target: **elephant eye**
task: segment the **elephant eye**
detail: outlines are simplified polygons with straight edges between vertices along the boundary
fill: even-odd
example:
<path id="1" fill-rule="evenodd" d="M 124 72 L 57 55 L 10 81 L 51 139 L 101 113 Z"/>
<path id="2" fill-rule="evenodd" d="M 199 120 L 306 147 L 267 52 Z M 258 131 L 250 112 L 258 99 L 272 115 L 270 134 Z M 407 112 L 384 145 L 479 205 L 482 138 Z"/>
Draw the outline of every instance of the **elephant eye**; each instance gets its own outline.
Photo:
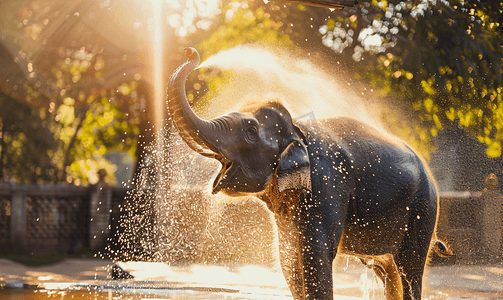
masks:
<path id="1" fill-rule="evenodd" d="M 255 126 L 250 126 L 246 129 L 245 133 L 245 137 L 248 142 L 255 142 L 258 138 L 258 128 Z"/>

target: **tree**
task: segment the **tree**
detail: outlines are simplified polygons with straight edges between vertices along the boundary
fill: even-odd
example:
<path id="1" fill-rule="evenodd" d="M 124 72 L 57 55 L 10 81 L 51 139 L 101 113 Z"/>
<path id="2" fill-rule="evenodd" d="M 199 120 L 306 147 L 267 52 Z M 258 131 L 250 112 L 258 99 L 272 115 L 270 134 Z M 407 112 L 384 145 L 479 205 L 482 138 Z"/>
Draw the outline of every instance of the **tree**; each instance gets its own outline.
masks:
<path id="1" fill-rule="evenodd" d="M 97 181 L 97 171 L 102 168 L 106 169 L 112 181 L 115 166 L 104 158 L 104 154 L 116 151 L 127 152 L 134 157 L 140 124 L 147 123 L 144 112 L 146 105 L 147 84 L 141 79 L 136 58 L 131 52 L 120 48 L 107 40 L 102 31 L 98 33 L 85 23 L 88 19 L 97 18 L 108 12 L 107 7 L 100 7 L 100 3 L 88 1 L 54 1 L 50 3 L 35 0 L 31 1 L 5 1 L 0 4 L 0 72 L 0 88 L 9 96 L 7 101 L 19 103 L 9 107 L 14 110 L 6 112 L 17 116 L 16 107 L 25 107 L 36 118 L 12 119 L 17 124 L 26 123 L 35 128 L 45 128 L 46 138 L 52 142 L 52 148 L 32 153 L 49 161 L 48 165 L 33 166 L 21 156 L 18 161 L 20 168 L 10 168 L 6 163 L 1 180 L 14 179 L 19 182 L 71 182 L 79 184 L 93 183 Z M 22 148 L 37 144 L 37 140 L 28 138 Z M 117 26 L 106 26 L 117 35 Z M 41 169 L 47 174 L 39 176 L 34 172 Z M 9 144 L 3 147 L 5 152 L 13 145 Z M 81 13 L 84 20 L 80 22 Z"/>
<path id="2" fill-rule="evenodd" d="M 211 31 L 207 38 L 200 42 L 197 48 L 203 49 L 202 60 L 206 60 L 210 56 L 227 49 L 243 45 L 257 45 L 270 48 L 280 48 L 299 51 L 300 49 L 296 47 L 287 34 L 282 33 L 278 30 L 285 24 L 273 20 L 270 14 L 266 12 L 264 8 L 260 6 L 251 9 L 245 0 L 241 5 L 233 3 L 223 8 L 223 17 L 217 27 Z M 200 109 L 207 105 L 207 101 L 213 98 L 216 92 L 221 88 L 225 88 L 232 75 L 232 71 L 220 71 L 215 74 L 203 68 L 198 73 L 191 76 L 194 77 L 190 80 L 193 84 L 187 88 L 188 99 L 194 101 L 193 104 Z"/>
<path id="3" fill-rule="evenodd" d="M 66 55 L 60 55 L 50 70 L 45 75 L 57 91 L 50 98 L 42 96 L 39 90 L 28 80 L 19 79 L 23 86 L 24 101 L 20 101 L 2 91 L 0 99 L 3 109 L 0 113 L 1 132 L 0 181 L 11 180 L 36 183 L 49 182 L 72 182 L 78 184 L 97 182 L 97 171 L 102 168 L 113 174 L 114 166 L 103 158 L 103 154 L 112 151 L 128 151 L 133 156 L 136 148 L 136 137 L 138 133 L 138 118 L 134 113 L 134 103 L 139 100 L 135 92 L 136 82 L 123 83 L 112 89 L 99 88 L 81 89 L 75 87 L 83 81 L 88 81 L 93 78 L 99 79 L 99 71 L 105 68 L 105 61 L 98 55 L 93 55 L 83 50 L 59 49 Z"/>
<path id="4" fill-rule="evenodd" d="M 346 75 L 340 77 L 349 78 L 354 87 L 357 81 L 363 81 L 357 89 L 365 89 L 368 84 L 367 80 L 354 80 L 358 76 L 357 71 L 362 68 L 347 51 L 343 53 L 334 53 L 334 48 L 330 47 L 324 34 L 328 31 L 327 22 L 333 26 L 342 26 L 335 21 L 337 14 L 352 16 L 356 9 L 346 9 L 339 12 L 331 12 L 327 9 L 288 4 L 279 6 L 273 2 L 265 4 L 261 1 L 243 1 L 239 4 L 235 3 L 222 9 L 220 23 L 216 23 L 210 35 L 197 46 L 203 51 L 202 61 L 206 60 L 210 56 L 220 51 L 240 45 L 256 45 L 274 48 L 288 49 L 298 56 L 323 63 L 326 68 L 332 68 Z M 233 75 L 230 71 L 224 71 L 216 74 L 203 68 L 189 82 L 193 83 L 188 86 L 188 100 L 194 100 L 194 105 L 200 108 L 207 104 L 207 99 L 213 99 L 218 90 L 230 88 L 229 83 Z M 411 124 L 401 124 L 400 135 L 426 156 L 430 148 L 419 141 L 419 126 L 413 130 Z M 394 120 L 387 125 L 396 126 L 400 119 L 395 116 L 391 118 L 388 114 L 386 120 Z M 346 46 L 358 42 L 347 34 Z M 338 47 L 342 50 L 349 47 Z M 362 24 L 360 30 L 364 30 Z M 423 128 L 422 132 L 427 132 Z"/>
<path id="5" fill-rule="evenodd" d="M 57 144 L 53 136 L 38 114 L 27 105 L 19 102 L 2 92 L 0 92 L 0 122 L 0 179 L 6 180 L 11 179 L 22 181 L 24 180 L 33 182 L 42 181 L 48 181 L 56 172 L 49 155 L 46 154 Z M 46 155 L 39 155 L 42 153 Z"/>
<path id="6" fill-rule="evenodd" d="M 267 16 L 268 23 L 277 24 L 274 30 L 276 35 L 290 41 L 303 53 L 333 64 L 338 63 L 344 66 L 341 70 L 364 85 L 368 84 L 377 89 L 385 104 L 394 109 L 383 109 L 383 122 L 388 129 L 406 140 L 427 158 L 432 150 L 430 140 L 437 135 L 438 131 L 456 124 L 465 129 L 487 145 L 487 156 L 494 157 L 501 156 L 501 143 L 503 136 L 502 111 L 502 70 L 501 66 L 503 54 L 502 39 L 503 3 L 490 1 L 483 2 L 475 1 L 373 1 L 360 1 L 357 6 L 337 11 L 291 4 L 264 3 L 260 1 L 244 1 L 237 13 L 233 12 L 237 6 L 222 8 L 222 15 L 233 15 L 232 19 L 221 18 L 219 26 L 207 40 L 200 44 L 202 49 L 220 50 L 229 46 L 257 40 L 249 36 L 265 27 L 259 16 Z M 407 118 L 398 117 L 395 107 L 401 107 Z M 225 82 L 225 78 L 221 77 L 220 82 Z"/>
<path id="7" fill-rule="evenodd" d="M 0 90 L 7 94 L 10 102 L 16 100 L 41 118 L 49 131 L 53 133 L 52 168 L 56 168 L 49 177 L 26 177 L 32 168 L 27 163 L 22 174 L 13 169 L 4 169 L 6 175 L 19 181 L 53 182 L 70 181 L 84 184 L 92 181 L 94 169 L 106 167 L 111 175 L 113 166 L 103 158 L 103 154 L 112 151 L 127 151 L 140 161 L 144 152 L 144 147 L 152 141 L 153 101 L 151 31 L 152 3 L 141 4 L 141 12 L 131 5 L 140 5 L 134 2 L 78 0 L 73 1 L 55 0 L 50 2 L 37 0 L 23 1 L 8 0 L 0 2 Z M 169 7 L 170 17 L 162 16 L 174 29 L 166 32 L 165 44 L 173 47 L 166 51 L 167 64 L 176 67 L 183 58 L 175 33 L 184 43 L 191 38 L 186 37 L 198 27 L 205 28 L 214 12 L 194 3 L 186 7 L 171 1 L 164 4 Z M 38 126 L 40 122 L 35 119 L 23 119 Z M 189 15 L 193 15 L 192 21 L 186 21 Z"/>
<path id="8" fill-rule="evenodd" d="M 412 1 L 408 2 L 392 1 L 373 1 L 362 3 L 351 13 L 334 18 L 321 28 L 325 44 L 347 56 L 351 55 L 354 60 L 364 62 L 359 74 L 373 85 L 382 89 L 386 95 L 411 103 L 421 123 L 419 139 L 427 142 L 441 130 L 455 123 L 477 137 L 488 146 L 486 153 L 489 157 L 501 157 L 501 143 L 503 135 L 501 119 L 502 105 L 502 67 L 503 47 L 497 46 L 502 44 L 502 24 L 503 2 L 483 1 Z M 354 37 L 349 43 L 347 37 Z"/>
<path id="9" fill-rule="evenodd" d="M 166 20 L 173 30 L 167 32 L 170 48 L 166 50 L 165 74 L 169 74 L 186 59 L 181 54 L 184 46 L 198 44 L 204 59 L 215 52 L 245 43 L 259 43 L 289 48 L 300 55 L 344 67 L 340 69 L 353 83 L 359 81 L 364 88 L 370 83 L 388 103 L 405 108 L 407 119 L 399 118 L 392 109 L 383 110 L 384 120 L 394 132 L 409 142 L 425 156 L 432 150 L 427 142 L 441 130 L 456 122 L 488 145 L 488 156 L 500 156 L 503 136 L 501 86 L 502 77 L 501 58 L 502 3 L 470 1 L 361 1 L 357 6 L 337 11 L 294 4 L 244 0 L 237 3 L 226 1 L 210 10 L 189 1 L 187 7 L 170 2 L 172 14 Z M 148 144 L 151 115 L 152 86 L 141 72 L 135 73 L 139 64 L 146 63 L 144 58 L 108 42 L 106 32 L 97 33 L 92 26 L 87 32 L 79 21 L 82 16 L 105 16 L 109 10 L 121 10 L 121 5 L 80 1 L 69 3 L 55 1 L 49 9 L 38 1 L 21 2 L 13 0 L 0 3 L 2 29 L 0 33 L 1 43 L 7 47 L 0 47 L 0 86 L 4 93 L 3 99 L 16 99 L 19 103 L 11 107 L 35 116 L 29 120 L 34 124 L 43 124 L 44 131 L 54 135 L 45 141 L 56 148 L 49 156 L 53 175 L 46 177 L 25 174 L 23 181 L 89 181 L 89 176 L 83 174 L 106 164 L 100 157 L 103 152 L 120 149 L 132 152 L 137 149 L 135 157 L 140 161 L 144 145 Z M 196 106 L 204 106 L 211 93 L 224 85 L 232 74 L 224 72 L 216 76 L 203 73 L 193 75 L 188 93 Z M 135 17 L 128 16 L 121 24 L 134 23 L 132 38 L 141 42 L 148 33 L 147 16 Z M 4 175 L 13 171 L 2 157 Z M 52 19 L 56 6 L 63 18 Z M 15 132 L 25 132 L 20 123 Z M 6 143 L 3 155 L 10 153 Z M 202 1 L 209 7 L 212 1 Z M 141 141 L 136 148 L 136 137 Z"/>

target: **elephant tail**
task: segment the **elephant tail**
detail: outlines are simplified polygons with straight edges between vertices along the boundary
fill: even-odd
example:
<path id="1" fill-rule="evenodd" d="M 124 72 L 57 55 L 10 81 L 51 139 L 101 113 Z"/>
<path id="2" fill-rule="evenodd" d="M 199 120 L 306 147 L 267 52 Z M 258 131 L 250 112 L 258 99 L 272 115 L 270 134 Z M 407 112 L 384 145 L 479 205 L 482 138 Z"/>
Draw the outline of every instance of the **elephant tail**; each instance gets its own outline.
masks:
<path id="1" fill-rule="evenodd" d="M 445 243 L 439 240 L 435 240 L 433 244 L 433 249 L 435 253 L 441 257 L 448 257 L 455 256 L 454 252 L 450 249 L 448 247 Z"/>

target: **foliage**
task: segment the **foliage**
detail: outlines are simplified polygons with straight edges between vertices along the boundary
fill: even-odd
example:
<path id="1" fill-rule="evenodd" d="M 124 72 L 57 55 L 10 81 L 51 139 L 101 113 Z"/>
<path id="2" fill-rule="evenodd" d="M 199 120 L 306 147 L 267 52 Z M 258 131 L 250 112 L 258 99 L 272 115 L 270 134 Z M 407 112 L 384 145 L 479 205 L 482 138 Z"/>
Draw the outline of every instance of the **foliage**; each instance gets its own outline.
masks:
<path id="1" fill-rule="evenodd" d="M 441 131 L 454 123 L 466 129 L 487 145 L 487 155 L 491 157 L 501 156 L 503 135 L 502 62 L 503 53 L 502 42 L 503 5 L 502 1 L 412 0 L 360 0 L 357 6 L 339 11 L 293 4 L 247 0 L 233 2 L 224 0 L 219 15 L 214 7 L 210 13 L 201 6 L 170 8 L 178 12 L 166 19 L 177 35 L 167 56 L 174 69 L 184 58 L 179 54 L 181 45 L 196 44 L 203 53 L 203 60 L 215 53 L 238 45 L 251 44 L 288 48 L 302 55 L 309 55 L 324 62 L 330 67 L 340 62 L 348 78 L 359 77 L 362 82 L 368 82 L 388 101 L 389 107 L 382 110 L 384 124 L 426 156 L 432 150 L 429 141 Z M 48 21 L 36 17 L 36 6 L 10 0 L 8 8 L 17 12 L 12 14 L 3 13 L 2 24 L 14 24 L 10 30 L 20 37 L 13 42 L 17 48 L 29 42 L 43 51 L 44 58 L 38 66 L 31 65 L 30 58 L 41 54 L 19 51 L 14 59 L 22 68 L 21 59 L 26 65 L 27 77 L 20 87 L 27 96 L 22 99 L 7 91 L 0 95 L 1 110 L 1 177 L 5 180 L 12 178 L 20 182 L 55 182 L 66 181 L 84 184 L 96 180 L 94 173 L 102 167 L 112 173 L 114 167 L 102 155 L 112 151 L 126 151 L 134 155 L 140 125 L 143 131 L 147 119 L 142 114 L 146 107 L 140 100 L 138 81 L 115 82 L 107 87 L 103 84 L 115 66 L 109 63 L 118 58 L 106 56 L 99 45 L 47 45 L 39 39 Z M 194 74 L 187 92 L 190 100 L 200 107 L 230 80 L 231 73 L 200 70 L 200 74 Z M 394 107 L 404 108 L 406 119 L 398 116 Z M 184 16 L 189 14 L 191 20 L 186 22 Z"/>
<path id="2" fill-rule="evenodd" d="M 355 77 L 359 66 L 354 61 L 352 55 L 347 55 L 350 46 L 357 42 L 357 34 L 354 30 L 361 30 L 365 28 L 362 22 L 359 27 L 353 15 L 356 9 L 346 9 L 340 12 L 331 12 L 322 8 L 308 7 L 300 5 L 282 5 L 281 7 L 274 3 L 265 4 L 261 1 L 251 1 L 238 4 L 233 2 L 221 11 L 224 17 L 212 32 L 210 36 L 200 43 L 198 48 L 204 50 L 203 60 L 218 52 L 238 45 L 253 44 L 264 45 L 269 48 L 276 46 L 291 49 L 301 55 L 317 57 L 324 56 L 324 62 L 333 66 L 337 57 L 337 62 L 342 61 L 345 68 L 338 64 L 337 69 L 350 70 L 347 77 Z M 392 110 L 382 109 L 383 118 L 386 127 L 406 140 L 417 150 L 427 157 L 431 147 L 421 141 L 429 138 L 428 130 L 418 124 L 411 124 L 410 118 L 404 121 Z M 195 82 L 193 87 L 188 89 L 189 100 L 196 100 L 195 105 L 199 107 L 205 105 L 207 99 L 213 98 L 219 89 L 227 86 L 232 75 L 230 71 L 219 72 L 217 77 L 203 68 L 197 78 L 190 81 Z M 337 27 L 345 27 L 348 32 L 344 36 L 345 40 L 334 38 L 334 34 L 330 35 L 336 42 L 344 44 L 336 46 L 334 42 L 328 42 L 328 32 L 335 32 Z M 344 20 L 344 14 L 351 23 L 344 26 L 339 22 Z M 339 37 L 344 35 L 339 32 Z"/>
<path id="3" fill-rule="evenodd" d="M 52 164 L 49 154 L 51 150 L 57 144 L 48 127 L 48 123 L 41 118 L 37 111 L 28 106 L 18 102 L 2 92 L 0 92 L 0 128 L 0 176 L 5 179 L 10 178 L 19 181 L 27 180 L 32 182 L 43 181 L 50 181 L 52 176 L 56 174 L 56 169 Z"/>
<path id="4" fill-rule="evenodd" d="M 202 58 L 203 61 L 212 55 L 224 50 L 243 45 L 251 45 L 270 48 L 284 48 L 292 50 L 298 50 L 287 34 L 282 33 L 278 30 L 285 25 L 282 22 L 273 20 L 270 14 L 262 7 L 251 8 L 246 0 L 239 3 L 234 2 L 223 8 L 221 13 L 222 17 L 221 22 L 211 33 L 208 38 L 201 41 L 197 48 L 204 51 Z M 226 86 L 232 76 L 232 71 L 221 71 L 217 73 L 202 68 L 197 76 L 192 87 L 187 90 L 189 100 L 194 100 L 195 104 L 199 109 L 206 105 L 208 99 L 212 99 L 219 89 Z"/>
<path id="5" fill-rule="evenodd" d="M 66 180 L 70 182 L 75 181 L 85 184 L 97 181 L 97 174 L 100 169 L 105 169 L 109 175 L 114 173 L 116 167 L 104 158 L 104 154 L 114 151 L 127 151 L 131 156 L 135 156 L 136 144 L 136 137 L 139 133 L 136 123 L 131 124 L 126 116 L 110 98 L 103 96 L 95 98 L 90 97 L 85 108 L 78 108 L 81 112 L 78 118 L 72 118 L 76 108 L 72 105 L 72 99 L 67 97 L 67 104 L 60 105 L 58 112 L 61 116 L 56 133 L 61 133 L 57 137 L 61 142 L 57 153 L 57 157 L 65 157 L 65 161 L 58 161 L 58 165 L 63 168 L 67 176 Z M 115 178 L 111 177 L 112 183 Z"/>
<path id="6" fill-rule="evenodd" d="M 65 181 L 79 184 L 96 183 L 99 169 L 105 169 L 108 174 L 113 174 L 115 166 L 103 158 L 104 154 L 111 151 L 127 151 L 134 156 L 138 130 L 136 124 L 129 124 L 125 116 L 111 100 L 105 97 L 96 100 L 90 99 L 87 105 L 75 108 L 75 101 L 71 98 L 65 98 L 63 103 L 56 109 L 54 105 L 48 110 L 29 107 L 2 93 L 0 97 L 0 105 L 5 109 L 0 111 L 1 141 L 1 173 L 4 180 L 14 180 L 18 182 L 27 182 L 36 183 Z M 112 184 L 115 178 L 111 177 Z"/>
<path id="7" fill-rule="evenodd" d="M 78 184 L 97 183 L 99 169 L 105 169 L 109 175 L 114 174 L 115 166 L 103 158 L 103 154 L 113 151 L 125 151 L 134 156 L 136 147 L 136 136 L 138 135 L 137 118 L 131 118 L 119 108 L 119 104 L 134 102 L 136 83 L 124 83 L 113 90 L 93 89 L 89 91 L 73 86 L 91 78 L 100 78 L 100 72 L 104 67 L 104 61 L 99 56 L 94 57 L 82 50 L 75 51 L 60 49 L 60 52 L 67 54 L 57 61 L 58 65 L 52 67 L 48 77 L 57 93 L 39 107 L 21 103 L 5 94 L 1 98 L 3 110 L 1 118 L 2 128 L 2 179 L 36 183 L 49 182 L 71 182 Z M 34 99 L 38 96 L 34 87 L 32 94 Z M 111 184 L 115 179 L 111 175 Z"/>
<path id="8" fill-rule="evenodd" d="M 66 45 L 49 39 L 50 35 L 43 31 L 57 20 L 57 14 L 50 18 L 42 18 L 51 7 L 38 5 L 36 1 L 23 3 L 12 1 L 2 4 L 5 9 L 12 10 L 13 14 L 1 13 L 8 16 L 1 21 L 4 27 L 0 32 L 0 61 L 8 65 L 1 77 L 6 84 L 0 86 L 3 91 L 0 100 L 4 109 L 0 118 L 2 140 L 0 166 L 0 181 L 43 183 L 69 182 L 77 184 L 97 183 L 99 169 L 106 169 L 110 183 L 115 183 L 114 173 L 116 166 L 104 158 L 110 152 L 126 152 L 134 158 L 139 131 L 141 100 L 137 92 L 138 81 L 117 80 L 112 74 L 117 73 L 116 57 L 110 57 L 97 40 L 94 44 L 85 44 L 75 41 Z M 68 31 L 72 30 L 71 20 L 61 22 L 68 24 Z"/>
<path id="9" fill-rule="evenodd" d="M 324 43 L 333 49 L 364 63 L 359 74 L 373 85 L 382 89 L 384 93 L 410 103 L 421 121 L 421 127 L 428 130 L 427 136 L 423 131 L 418 141 L 427 142 L 441 130 L 455 123 L 469 131 L 487 145 L 487 156 L 492 157 L 501 156 L 501 143 L 503 135 L 503 126 L 501 116 L 503 111 L 502 94 L 503 72 L 502 74 L 503 40 L 501 35 L 503 2 L 453 1 L 372 1 L 361 3 L 354 11 L 346 15 L 342 14 L 322 27 Z M 355 37 L 348 43 L 348 36 Z"/>
<path id="10" fill-rule="evenodd" d="M 249 27 L 232 26 L 232 22 L 247 24 L 243 16 L 253 16 L 257 10 L 263 12 L 273 24 L 282 24 L 274 29 L 279 34 L 310 55 L 326 57 L 329 63 L 342 62 L 346 70 L 355 70 L 347 76 L 360 78 L 378 90 L 389 107 L 382 110 L 382 121 L 391 131 L 406 140 L 425 157 L 433 150 L 430 141 L 439 131 L 456 124 L 479 138 L 479 142 L 487 144 L 487 156 L 492 157 L 501 156 L 501 144 L 503 137 L 502 113 L 503 49 L 502 45 L 503 11 L 503 1 L 443 1 L 421 0 L 399 1 L 369 0 L 359 2 L 358 6 L 331 12 L 326 9 L 289 4 L 279 6 L 273 2 L 265 4 L 261 1 L 248 2 L 250 7 L 241 7 L 236 19 L 227 20 L 219 27 L 208 41 L 200 44 L 207 48 L 209 44 L 216 52 L 229 45 L 245 43 Z M 232 34 L 226 34 L 228 25 Z M 396 107 L 401 108 L 397 114 Z"/>
<path id="11" fill-rule="evenodd" d="M 237 46 L 248 44 L 257 44 L 261 46 L 271 47 L 293 48 L 294 46 L 288 35 L 278 32 L 280 28 L 284 26 L 283 22 L 273 20 L 270 13 L 266 12 L 263 7 L 254 8 L 250 8 L 245 0 L 243 3 L 233 3 L 224 8 L 222 13 L 225 17 L 223 22 L 211 35 L 208 39 L 202 41 L 198 46 L 204 50 L 203 60 L 220 51 Z"/>

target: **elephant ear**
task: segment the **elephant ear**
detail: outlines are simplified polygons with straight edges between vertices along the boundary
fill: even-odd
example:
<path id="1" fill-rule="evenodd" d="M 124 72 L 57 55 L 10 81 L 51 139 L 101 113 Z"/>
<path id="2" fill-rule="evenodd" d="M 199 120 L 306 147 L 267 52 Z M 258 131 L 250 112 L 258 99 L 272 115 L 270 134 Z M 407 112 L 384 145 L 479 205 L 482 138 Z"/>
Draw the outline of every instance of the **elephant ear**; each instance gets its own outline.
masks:
<path id="1" fill-rule="evenodd" d="M 308 151 L 304 143 L 299 140 L 293 140 L 281 154 L 280 157 L 277 170 L 277 181 L 279 193 L 281 193 L 286 190 L 301 190 L 306 189 L 311 191 L 310 167 Z"/>

